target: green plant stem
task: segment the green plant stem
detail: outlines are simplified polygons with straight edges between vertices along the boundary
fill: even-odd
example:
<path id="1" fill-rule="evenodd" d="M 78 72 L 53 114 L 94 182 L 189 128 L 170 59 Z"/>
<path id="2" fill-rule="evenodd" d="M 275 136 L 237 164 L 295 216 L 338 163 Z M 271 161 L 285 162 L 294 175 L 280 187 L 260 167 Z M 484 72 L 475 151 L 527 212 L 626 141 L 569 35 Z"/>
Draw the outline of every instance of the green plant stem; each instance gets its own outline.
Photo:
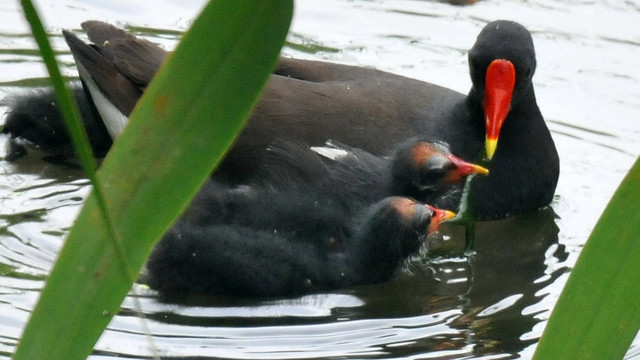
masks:
<path id="1" fill-rule="evenodd" d="M 475 218 L 473 208 L 471 201 L 472 188 L 471 187 L 472 182 L 476 175 L 474 174 L 468 176 L 464 185 L 459 208 L 456 217 L 447 222 L 463 226 L 465 229 L 465 239 L 466 245 L 464 255 L 469 256 L 475 254 Z"/>

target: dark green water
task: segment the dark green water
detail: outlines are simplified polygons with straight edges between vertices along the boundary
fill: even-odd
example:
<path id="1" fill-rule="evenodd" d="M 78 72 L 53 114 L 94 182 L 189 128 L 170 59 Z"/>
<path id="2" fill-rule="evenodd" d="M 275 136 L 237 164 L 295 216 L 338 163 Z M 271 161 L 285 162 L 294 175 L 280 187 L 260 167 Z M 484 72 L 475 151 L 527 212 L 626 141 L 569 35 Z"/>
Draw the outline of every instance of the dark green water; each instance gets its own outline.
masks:
<path id="1" fill-rule="evenodd" d="M 482 1 L 470 7 L 458 7 L 439 2 L 417 1 L 319 1 L 298 1 L 286 55 L 369 66 L 441 84 L 465 93 L 469 86 L 466 51 L 485 22 L 504 17 L 521 22 L 532 31 L 538 55 L 538 69 L 534 79 L 539 103 L 552 132 L 561 157 L 561 176 L 555 200 L 551 207 L 534 214 L 478 225 L 477 254 L 474 258 L 450 258 L 411 264 L 408 272 L 385 284 L 279 301 L 242 301 L 224 298 L 198 299 L 183 305 L 158 303 L 154 292 L 138 285 L 139 298 L 152 336 L 147 338 L 131 295 L 94 349 L 93 359 L 149 358 L 151 342 L 167 358 L 297 359 L 302 358 L 467 359 L 530 358 L 545 323 L 584 242 L 613 191 L 640 152 L 640 72 L 640 6 L 632 2 L 572 0 Z M 7 139 L 0 136 L 0 359 L 9 357 L 43 285 L 43 281 L 89 189 L 80 171 L 71 165 L 54 163 L 36 151 L 14 163 L 3 160 Z M 97 19 L 134 27 L 149 39 L 171 48 L 204 1 L 108 1 L 40 1 L 40 5 L 67 75 L 76 76 L 72 60 L 58 32 L 63 28 L 77 29 L 82 20 Z M 0 4 L 0 97 L 44 84 L 45 72 L 15 1 Z M 457 228 L 443 227 L 444 246 L 459 247 Z M 640 356 L 640 340 L 629 351 L 628 358 Z M 0 102 L 0 113 L 6 111 L 6 104 Z"/>

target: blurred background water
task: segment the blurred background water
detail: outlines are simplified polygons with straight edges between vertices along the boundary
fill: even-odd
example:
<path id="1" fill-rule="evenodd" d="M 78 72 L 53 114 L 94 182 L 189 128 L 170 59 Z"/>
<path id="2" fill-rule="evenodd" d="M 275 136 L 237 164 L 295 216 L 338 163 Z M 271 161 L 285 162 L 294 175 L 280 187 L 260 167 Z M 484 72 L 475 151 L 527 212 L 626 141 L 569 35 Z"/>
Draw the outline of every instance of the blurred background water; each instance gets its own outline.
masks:
<path id="1" fill-rule="evenodd" d="M 454 6 L 444 2 L 412 0 L 297 0 L 294 20 L 284 53 L 290 56 L 369 66 L 446 86 L 466 93 L 470 85 L 465 54 L 486 22 L 501 18 L 516 20 L 531 30 L 537 51 L 538 69 L 534 79 L 538 101 L 561 155 L 561 174 L 556 197 L 550 208 L 528 215 L 479 225 L 477 255 L 472 259 L 449 257 L 415 263 L 405 273 L 389 283 L 291 299 L 258 301 L 218 298 L 184 304 L 159 303 L 154 292 L 136 284 L 151 335 L 147 337 L 131 294 L 96 346 L 92 359 L 149 358 L 151 342 L 165 358 L 299 359 L 310 358 L 497 359 L 531 357 L 552 308 L 587 237 L 611 195 L 640 152 L 640 26 L 640 4 L 634 1 L 582 0 L 479 1 L 471 6 Z M 44 284 L 44 280 L 90 187 L 75 164 L 57 162 L 35 151 L 13 163 L 5 160 L 8 139 L 0 136 L 0 358 L 9 358 Z M 73 60 L 60 35 L 61 28 L 78 29 L 82 21 L 95 18 L 126 27 L 171 50 L 203 4 L 204 0 L 109 1 L 83 0 L 39 1 L 38 3 L 66 75 L 77 76 Z M 47 84 L 46 73 L 17 2 L 0 3 L 0 98 Z M 640 341 L 636 340 L 626 357 L 640 357 Z M 444 227 L 443 232 L 454 236 L 456 229 Z M 6 102 L 0 102 L 0 113 L 7 111 Z"/>

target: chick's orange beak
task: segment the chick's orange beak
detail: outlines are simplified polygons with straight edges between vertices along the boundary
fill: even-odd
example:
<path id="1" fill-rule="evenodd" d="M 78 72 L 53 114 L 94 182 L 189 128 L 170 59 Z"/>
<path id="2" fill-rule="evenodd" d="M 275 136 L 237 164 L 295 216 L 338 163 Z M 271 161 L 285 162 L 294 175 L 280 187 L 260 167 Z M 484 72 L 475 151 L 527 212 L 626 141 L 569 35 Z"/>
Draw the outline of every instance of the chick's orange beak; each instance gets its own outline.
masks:
<path id="1" fill-rule="evenodd" d="M 472 174 L 485 175 L 489 175 L 489 170 L 484 167 L 474 164 L 467 162 L 456 156 L 451 154 L 446 158 L 457 167 L 449 173 L 446 179 L 447 183 L 452 183 L 457 182 L 463 179 L 463 178 Z"/>
<path id="2" fill-rule="evenodd" d="M 485 81 L 485 92 L 483 105 L 484 107 L 486 127 L 486 154 L 489 161 L 493 156 L 497 147 L 499 134 L 504 121 L 510 109 L 514 86 L 515 86 L 515 69 L 513 65 L 510 61 L 502 59 L 497 59 L 492 62 L 487 69 Z"/>
<path id="3" fill-rule="evenodd" d="M 426 206 L 434 213 L 431 218 L 431 222 L 429 225 L 428 232 L 431 233 L 437 231 L 439 227 L 439 224 L 456 216 L 456 213 L 452 212 L 452 211 L 436 208 L 430 205 Z"/>

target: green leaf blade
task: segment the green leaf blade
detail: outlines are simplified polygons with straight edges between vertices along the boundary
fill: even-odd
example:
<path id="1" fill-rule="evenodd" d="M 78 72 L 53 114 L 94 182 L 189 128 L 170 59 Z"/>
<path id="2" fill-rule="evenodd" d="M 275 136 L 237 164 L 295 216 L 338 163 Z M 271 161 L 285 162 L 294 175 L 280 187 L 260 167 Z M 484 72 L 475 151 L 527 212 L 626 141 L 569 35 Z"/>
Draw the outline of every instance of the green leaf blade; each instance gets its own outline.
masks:
<path id="1" fill-rule="evenodd" d="M 621 184 L 603 213 L 586 244 L 554 309 L 535 354 L 535 359 L 622 359 L 640 328 L 640 304 L 637 299 L 640 292 L 640 157 Z"/>
<path id="2" fill-rule="evenodd" d="M 17 349 L 14 359 L 82 359 L 88 355 L 99 336 L 119 307 L 131 285 L 125 272 L 137 273 L 145 262 L 155 242 L 172 223 L 217 163 L 242 127 L 275 64 L 292 16 L 292 0 L 243 0 L 232 2 L 214 1 L 207 6 L 188 32 L 176 51 L 163 66 L 132 114 L 130 123 L 115 143 L 98 174 L 104 189 L 108 210 L 113 217 L 117 233 L 121 238 L 130 269 L 120 268 L 115 250 L 108 240 L 109 233 L 101 216 L 94 192 L 89 196 L 68 238 Z"/>

